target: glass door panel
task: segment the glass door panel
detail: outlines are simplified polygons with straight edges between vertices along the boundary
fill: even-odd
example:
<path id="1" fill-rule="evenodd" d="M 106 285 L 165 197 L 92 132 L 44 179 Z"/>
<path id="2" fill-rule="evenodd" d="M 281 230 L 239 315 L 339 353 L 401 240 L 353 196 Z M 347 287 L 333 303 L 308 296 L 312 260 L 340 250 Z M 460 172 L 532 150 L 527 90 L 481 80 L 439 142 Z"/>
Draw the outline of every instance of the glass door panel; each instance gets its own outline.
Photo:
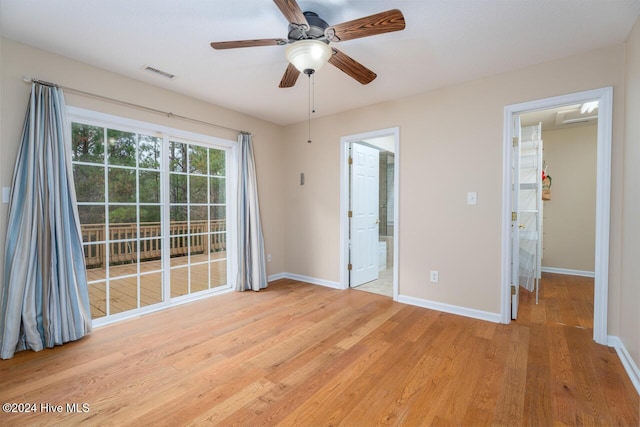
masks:
<path id="1" fill-rule="evenodd" d="M 79 215 L 85 255 L 92 319 L 107 317 L 128 312 L 163 301 L 162 271 L 162 255 L 161 152 L 162 138 L 100 126 L 74 122 L 71 126 L 72 136 L 72 157 Z"/>
<path id="2" fill-rule="evenodd" d="M 172 298 L 209 290 L 227 284 L 226 263 L 226 151 L 205 147 L 191 143 L 171 140 L 169 144 L 170 229 L 171 239 L 170 282 Z M 216 268 L 211 267 L 216 263 Z"/>

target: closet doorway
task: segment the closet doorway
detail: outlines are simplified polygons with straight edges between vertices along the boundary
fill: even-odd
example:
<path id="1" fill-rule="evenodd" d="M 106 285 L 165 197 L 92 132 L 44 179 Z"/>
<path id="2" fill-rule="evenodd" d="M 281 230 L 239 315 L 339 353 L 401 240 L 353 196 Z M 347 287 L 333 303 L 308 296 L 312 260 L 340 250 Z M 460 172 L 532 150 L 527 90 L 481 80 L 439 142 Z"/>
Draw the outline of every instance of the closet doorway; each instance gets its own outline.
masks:
<path id="1" fill-rule="evenodd" d="M 541 226 L 536 231 L 540 233 L 537 238 L 539 251 L 532 249 L 531 253 L 536 252 L 540 255 L 536 267 L 532 269 L 535 279 L 540 278 L 543 271 L 584 275 L 591 273 L 591 265 L 594 278 L 593 336 L 595 341 L 601 344 L 607 344 L 607 305 L 608 283 L 610 188 L 611 162 L 612 87 L 534 101 L 505 107 L 503 191 L 503 224 L 502 275 L 503 279 L 502 310 L 503 323 L 509 323 L 512 316 L 517 319 L 517 306 L 521 281 L 520 250 L 519 233 L 522 228 L 520 220 L 522 216 L 519 211 L 518 178 L 515 168 L 519 166 L 514 155 L 520 136 L 520 128 L 516 123 L 522 120 L 527 125 L 543 122 L 538 114 L 553 109 L 554 121 L 577 128 L 579 122 L 589 122 L 597 119 L 595 165 L 595 212 L 592 254 L 593 264 L 572 264 L 571 260 L 560 261 L 551 255 L 554 251 L 547 251 L 547 261 L 544 250 L 548 245 L 549 234 L 542 231 L 546 228 L 548 233 L 551 224 L 544 225 L 545 207 L 548 215 L 552 207 L 541 205 Z M 556 190 L 559 190 L 558 178 L 564 176 L 556 168 Z M 553 166 L 548 162 L 546 173 L 553 177 Z M 549 265 L 546 261 L 563 263 L 558 267 Z M 552 200 L 545 203 L 553 203 L 553 180 L 550 188 Z M 590 110 L 590 102 L 597 102 L 597 107 Z M 544 158 L 539 171 L 544 170 Z M 594 115 L 594 119 L 584 119 Z M 587 267 L 574 267 L 581 265 Z"/>
<path id="2" fill-rule="evenodd" d="M 348 136 L 341 139 L 341 281 L 342 289 L 353 288 L 379 294 L 397 299 L 398 293 L 397 279 L 398 215 L 398 128 L 384 130 Z"/>
<path id="3" fill-rule="evenodd" d="M 520 190 L 518 207 L 520 240 L 519 251 L 519 320 L 539 319 L 592 329 L 593 325 L 593 295 L 595 267 L 596 173 L 598 107 L 596 102 L 577 104 L 527 113 L 520 115 Z"/>
<path id="4" fill-rule="evenodd" d="M 521 115 L 521 124 L 523 129 L 539 128 L 539 145 L 541 149 L 541 160 L 537 173 L 546 180 L 542 185 L 540 216 L 540 255 L 537 276 L 542 272 L 588 277 L 594 278 L 595 274 L 596 170 L 598 122 L 598 108 L 597 101 L 593 103 L 576 104 L 528 113 Z"/>

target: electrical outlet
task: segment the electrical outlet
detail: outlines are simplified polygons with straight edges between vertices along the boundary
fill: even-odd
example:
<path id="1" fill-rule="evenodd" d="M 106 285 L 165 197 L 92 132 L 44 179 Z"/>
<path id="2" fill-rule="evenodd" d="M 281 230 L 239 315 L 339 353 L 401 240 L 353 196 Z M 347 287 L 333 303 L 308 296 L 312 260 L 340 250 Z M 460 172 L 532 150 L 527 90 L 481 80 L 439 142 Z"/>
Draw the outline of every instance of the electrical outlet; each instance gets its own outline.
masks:
<path id="1" fill-rule="evenodd" d="M 437 271 L 430 271 L 430 281 L 433 283 L 438 283 L 439 281 L 439 272 Z"/>
<path id="2" fill-rule="evenodd" d="M 267 262 L 271 262 L 272 258 L 271 259 L 271 254 L 267 254 Z"/>

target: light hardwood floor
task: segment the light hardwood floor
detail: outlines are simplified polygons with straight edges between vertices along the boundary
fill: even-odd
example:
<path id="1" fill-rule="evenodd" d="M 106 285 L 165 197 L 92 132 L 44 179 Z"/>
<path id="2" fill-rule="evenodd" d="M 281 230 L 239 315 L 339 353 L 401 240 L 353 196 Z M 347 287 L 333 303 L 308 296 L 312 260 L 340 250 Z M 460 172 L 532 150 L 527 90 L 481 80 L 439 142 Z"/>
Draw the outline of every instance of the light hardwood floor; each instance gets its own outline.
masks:
<path id="1" fill-rule="evenodd" d="M 1 425 L 157 425 L 286 426 L 463 425 L 639 425 L 639 399 L 614 350 L 592 342 L 587 303 L 593 299 L 593 285 L 545 274 L 540 305 L 531 306 L 531 296 L 524 292 L 520 319 L 510 325 L 494 324 L 393 302 L 390 298 L 354 290 L 340 291 L 283 279 L 270 285 L 267 290 L 222 295 L 98 329 L 80 341 L 37 353 L 21 352 L 9 361 L 0 361 L 1 401 L 37 403 L 38 414 L 0 414 Z M 74 402 L 89 404 L 87 413 L 42 413 L 40 403 L 63 405 Z"/>

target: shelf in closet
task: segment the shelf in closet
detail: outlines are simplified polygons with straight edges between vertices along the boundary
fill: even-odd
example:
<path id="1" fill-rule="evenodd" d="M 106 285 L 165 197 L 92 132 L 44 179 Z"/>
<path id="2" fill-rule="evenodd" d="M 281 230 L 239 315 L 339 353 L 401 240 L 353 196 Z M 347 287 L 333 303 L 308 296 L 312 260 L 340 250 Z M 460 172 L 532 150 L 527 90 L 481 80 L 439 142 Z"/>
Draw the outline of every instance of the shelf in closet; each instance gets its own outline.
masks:
<path id="1" fill-rule="evenodd" d="M 534 183 L 520 183 L 520 189 L 538 189 L 538 183 Z"/>
<path id="2" fill-rule="evenodd" d="M 539 233 L 536 231 L 520 231 L 519 235 L 520 239 L 533 241 L 537 241 L 539 238 Z"/>

